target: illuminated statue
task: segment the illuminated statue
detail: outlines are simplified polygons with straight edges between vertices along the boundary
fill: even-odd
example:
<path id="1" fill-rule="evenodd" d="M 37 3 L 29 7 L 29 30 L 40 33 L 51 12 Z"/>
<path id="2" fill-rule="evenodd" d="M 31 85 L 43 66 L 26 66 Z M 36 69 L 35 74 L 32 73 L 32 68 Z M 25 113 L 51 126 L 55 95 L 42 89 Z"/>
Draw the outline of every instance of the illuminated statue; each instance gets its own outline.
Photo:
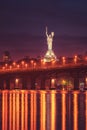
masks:
<path id="1" fill-rule="evenodd" d="M 52 44 L 53 40 L 54 32 L 50 32 L 52 33 L 48 35 L 47 27 L 46 26 L 46 31 L 47 41 L 48 49 L 44 57 L 44 61 L 47 62 L 51 62 L 52 60 L 56 60 L 57 59 L 55 54 L 54 53 L 52 49 Z"/>
<path id="2" fill-rule="evenodd" d="M 47 40 L 48 50 L 52 50 L 52 44 L 53 40 L 54 32 L 51 32 L 50 36 L 49 34 L 48 36 L 47 28 L 46 26 L 46 32 Z"/>

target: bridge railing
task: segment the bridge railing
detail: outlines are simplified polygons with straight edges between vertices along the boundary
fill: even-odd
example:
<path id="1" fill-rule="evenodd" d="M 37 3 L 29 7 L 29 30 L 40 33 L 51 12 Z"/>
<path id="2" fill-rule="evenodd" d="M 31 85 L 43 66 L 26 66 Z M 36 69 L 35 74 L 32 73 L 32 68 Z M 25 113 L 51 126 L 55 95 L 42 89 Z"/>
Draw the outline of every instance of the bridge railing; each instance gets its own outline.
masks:
<path id="1" fill-rule="evenodd" d="M 54 61 L 49 63 L 41 62 L 37 63 L 35 62 L 31 62 L 31 64 L 29 63 L 25 63 L 23 62 L 19 64 L 13 62 L 13 63 L 9 65 L 10 64 L 5 64 L 2 66 L 0 66 L 0 73 L 10 72 L 21 71 L 31 71 L 36 70 L 34 71 L 43 70 L 49 69 L 60 68 L 58 69 L 63 68 L 65 67 L 66 68 L 71 68 L 69 67 L 73 68 L 71 67 L 82 66 L 87 65 L 87 62 L 83 61 L 85 62 L 80 62 L 74 63 L 76 62 L 68 63 L 61 63 L 57 61 Z"/>

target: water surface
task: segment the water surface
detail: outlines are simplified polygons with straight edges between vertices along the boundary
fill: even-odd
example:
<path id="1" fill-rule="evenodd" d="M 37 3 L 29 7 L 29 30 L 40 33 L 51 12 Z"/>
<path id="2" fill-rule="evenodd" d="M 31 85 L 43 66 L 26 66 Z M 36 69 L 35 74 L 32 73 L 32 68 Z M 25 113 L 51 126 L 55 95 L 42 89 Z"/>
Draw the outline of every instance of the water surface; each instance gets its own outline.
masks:
<path id="1" fill-rule="evenodd" d="M 73 92 L 61 91 L 51 90 L 47 91 L 43 90 L 34 90 L 36 91 L 30 90 L 2 90 L 4 91 L 0 91 L 0 130 L 87 130 L 87 92 L 71 91 Z"/>

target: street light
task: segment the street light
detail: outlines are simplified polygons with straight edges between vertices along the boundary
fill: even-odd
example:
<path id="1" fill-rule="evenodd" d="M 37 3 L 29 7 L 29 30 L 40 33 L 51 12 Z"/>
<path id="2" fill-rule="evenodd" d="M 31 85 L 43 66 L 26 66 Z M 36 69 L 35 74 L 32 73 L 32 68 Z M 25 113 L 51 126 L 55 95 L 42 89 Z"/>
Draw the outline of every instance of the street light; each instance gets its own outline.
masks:
<path id="1" fill-rule="evenodd" d="M 56 61 L 54 59 L 52 62 L 53 67 L 54 66 Z"/>
<path id="2" fill-rule="evenodd" d="M 24 65 L 24 61 L 21 61 L 21 64 Z"/>
<path id="3" fill-rule="evenodd" d="M 41 60 L 41 64 L 42 68 L 45 67 L 46 62 L 44 61 L 46 60 Z"/>
<path id="4" fill-rule="evenodd" d="M 62 85 L 63 88 L 61 89 L 65 90 L 66 82 L 67 81 L 63 79 L 62 82 L 63 87 Z"/>
<path id="5" fill-rule="evenodd" d="M 13 66 L 15 67 L 16 66 L 16 62 L 13 62 Z"/>
<path id="6" fill-rule="evenodd" d="M 12 69 L 12 68 L 11 64 L 9 68 Z"/>
<path id="7" fill-rule="evenodd" d="M 74 60 L 75 65 L 77 62 L 77 55 L 75 55 Z"/>
<path id="8" fill-rule="evenodd" d="M 55 88 L 55 79 L 53 77 L 51 80 L 51 88 Z"/>
<path id="9" fill-rule="evenodd" d="M 20 67 L 19 63 L 17 66 L 18 70 Z"/>
<path id="10" fill-rule="evenodd" d="M 85 79 L 85 86 L 87 90 L 87 76 Z"/>
<path id="11" fill-rule="evenodd" d="M 19 86 L 19 79 L 17 77 L 15 80 L 15 87 L 18 88 Z"/>
<path id="12" fill-rule="evenodd" d="M 33 67 L 34 60 L 33 62 L 33 60 L 29 61 L 31 62 L 31 67 Z"/>
<path id="13" fill-rule="evenodd" d="M 7 70 L 8 65 L 6 62 L 5 67 Z"/>
<path id="14" fill-rule="evenodd" d="M 36 62 L 34 62 L 34 69 L 36 66 Z"/>
<path id="15" fill-rule="evenodd" d="M 27 62 L 25 65 L 26 69 L 28 66 Z"/>
<path id="16" fill-rule="evenodd" d="M 3 66 L 2 69 L 5 70 L 5 66 Z"/>
<path id="17" fill-rule="evenodd" d="M 62 57 L 62 59 L 63 65 L 64 65 L 66 61 L 65 57 Z"/>

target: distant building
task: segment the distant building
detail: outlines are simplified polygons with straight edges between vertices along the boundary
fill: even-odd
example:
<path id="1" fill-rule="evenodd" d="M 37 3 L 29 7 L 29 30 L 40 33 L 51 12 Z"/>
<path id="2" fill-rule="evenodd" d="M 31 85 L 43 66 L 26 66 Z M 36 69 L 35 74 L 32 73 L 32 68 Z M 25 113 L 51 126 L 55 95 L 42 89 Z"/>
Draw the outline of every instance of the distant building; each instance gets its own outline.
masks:
<path id="1" fill-rule="evenodd" d="M 12 61 L 10 54 L 10 52 L 9 51 L 5 51 L 3 55 L 3 62 L 8 62 Z"/>

